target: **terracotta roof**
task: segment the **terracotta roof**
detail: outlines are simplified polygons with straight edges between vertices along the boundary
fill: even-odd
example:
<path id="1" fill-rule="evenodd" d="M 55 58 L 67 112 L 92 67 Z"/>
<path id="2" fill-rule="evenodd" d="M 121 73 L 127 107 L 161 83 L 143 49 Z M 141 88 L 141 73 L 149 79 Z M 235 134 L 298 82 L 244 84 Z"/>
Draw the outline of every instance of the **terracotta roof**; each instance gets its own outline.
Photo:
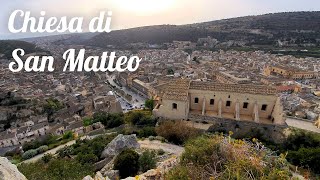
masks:
<path id="1" fill-rule="evenodd" d="M 226 84 L 216 83 L 206 82 L 196 81 L 192 81 L 190 85 L 190 89 L 202 90 L 215 91 L 233 92 L 238 93 L 258 94 L 269 95 L 274 95 L 277 93 L 277 89 L 275 87 L 269 86 L 258 85 L 238 84 Z"/>
<path id="2" fill-rule="evenodd" d="M 180 79 L 182 80 L 178 80 L 172 81 L 167 85 L 163 98 L 168 99 L 177 100 L 186 101 L 188 98 L 188 92 L 190 84 L 190 80 L 186 80 Z"/>
<path id="3" fill-rule="evenodd" d="M 164 92 L 163 98 L 166 99 L 177 100 L 186 101 L 188 98 L 188 93 L 189 89 L 197 90 L 212 91 L 232 92 L 237 93 L 259 94 L 268 95 L 274 95 L 277 93 L 277 89 L 275 87 L 269 86 L 246 84 L 247 85 L 241 84 L 224 84 L 212 82 L 193 81 L 187 80 L 181 80 L 183 79 L 179 80 L 172 81 L 166 85 Z"/>

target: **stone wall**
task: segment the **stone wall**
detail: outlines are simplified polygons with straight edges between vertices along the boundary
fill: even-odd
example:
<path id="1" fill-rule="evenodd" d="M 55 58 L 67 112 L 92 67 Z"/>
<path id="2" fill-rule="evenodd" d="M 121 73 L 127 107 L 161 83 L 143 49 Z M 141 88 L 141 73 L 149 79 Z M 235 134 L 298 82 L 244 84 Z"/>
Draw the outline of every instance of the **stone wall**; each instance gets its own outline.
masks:
<path id="1" fill-rule="evenodd" d="M 283 142 L 285 138 L 284 131 L 288 126 L 286 125 L 287 124 L 283 125 L 261 124 L 259 123 L 243 121 L 239 121 L 228 119 L 222 119 L 214 117 L 210 117 L 193 115 L 189 115 L 189 120 L 196 121 L 200 123 L 204 122 L 202 121 L 208 122 L 213 124 L 208 130 L 208 132 L 213 132 L 211 133 L 218 132 L 229 133 L 229 131 L 233 131 L 233 137 L 238 138 L 244 138 L 255 137 L 261 140 L 274 142 L 275 143 L 279 143 Z"/>

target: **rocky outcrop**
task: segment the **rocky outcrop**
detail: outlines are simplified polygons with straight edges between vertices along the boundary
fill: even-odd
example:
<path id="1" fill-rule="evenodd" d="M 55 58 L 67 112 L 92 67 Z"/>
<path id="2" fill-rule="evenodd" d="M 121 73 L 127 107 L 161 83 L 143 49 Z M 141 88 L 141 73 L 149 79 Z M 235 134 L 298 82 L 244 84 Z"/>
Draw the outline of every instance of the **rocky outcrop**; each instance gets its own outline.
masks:
<path id="1" fill-rule="evenodd" d="M 317 118 L 317 114 L 311 111 L 306 111 L 307 119 L 310 120 L 315 121 Z"/>
<path id="2" fill-rule="evenodd" d="M 111 180 L 107 177 L 103 177 L 101 173 L 99 172 L 97 172 L 97 173 L 93 179 L 90 175 L 89 177 L 89 175 L 82 179 L 85 180 Z"/>
<path id="3" fill-rule="evenodd" d="M 104 158 L 112 158 L 116 156 L 122 151 L 125 149 L 129 148 L 133 148 L 136 149 L 141 147 L 137 141 L 136 135 L 123 135 L 121 134 L 119 135 L 109 143 L 102 153 L 101 157 Z"/>
<path id="4" fill-rule="evenodd" d="M 320 114 L 318 117 L 318 119 L 319 120 L 315 121 L 315 126 L 320 129 Z"/>
<path id="5" fill-rule="evenodd" d="M 124 135 L 120 134 L 109 143 L 102 153 L 101 157 L 106 159 L 107 161 L 105 162 L 107 162 L 100 171 L 103 175 L 108 177 L 111 179 L 117 179 L 118 175 L 118 173 L 116 173 L 112 170 L 113 166 L 113 163 L 117 155 L 123 151 L 125 149 L 131 148 L 136 149 L 140 148 L 140 145 L 137 140 L 136 135 L 132 134 L 133 135 Z"/>
<path id="6" fill-rule="evenodd" d="M 119 170 L 110 170 L 106 172 L 103 174 L 111 180 L 118 180 L 119 178 Z"/>
<path id="7" fill-rule="evenodd" d="M 100 171 L 98 171 L 95 175 L 93 179 L 90 175 L 89 175 L 83 178 L 82 180 L 118 180 L 119 178 L 119 176 L 114 177 L 108 176 L 106 176 L 102 175 Z M 117 172 L 118 174 L 118 171 Z"/>
<path id="8" fill-rule="evenodd" d="M 17 165 L 13 165 L 7 158 L 1 157 L 0 158 L 0 180 L 27 180 L 25 176 L 21 173 L 19 171 L 16 166 Z"/>
<path id="9" fill-rule="evenodd" d="M 171 158 L 161 163 L 160 164 L 156 169 L 152 169 L 142 174 L 135 177 L 129 177 L 123 180 L 125 180 L 160 180 L 164 180 L 165 178 L 165 174 L 177 165 L 178 165 L 178 158 L 174 157 Z"/>

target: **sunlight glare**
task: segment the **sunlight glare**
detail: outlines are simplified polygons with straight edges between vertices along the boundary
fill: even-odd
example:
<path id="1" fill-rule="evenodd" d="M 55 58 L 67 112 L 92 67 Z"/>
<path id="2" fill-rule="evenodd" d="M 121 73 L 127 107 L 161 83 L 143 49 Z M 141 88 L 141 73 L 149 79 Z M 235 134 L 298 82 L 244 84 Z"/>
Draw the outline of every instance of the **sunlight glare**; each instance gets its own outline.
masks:
<path id="1" fill-rule="evenodd" d="M 162 11 L 164 11 L 172 7 L 173 5 L 173 1 L 175 0 L 117 0 L 118 6 L 128 11 L 131 11 L 142 15 L 146 15 L 159 12 Z"/>

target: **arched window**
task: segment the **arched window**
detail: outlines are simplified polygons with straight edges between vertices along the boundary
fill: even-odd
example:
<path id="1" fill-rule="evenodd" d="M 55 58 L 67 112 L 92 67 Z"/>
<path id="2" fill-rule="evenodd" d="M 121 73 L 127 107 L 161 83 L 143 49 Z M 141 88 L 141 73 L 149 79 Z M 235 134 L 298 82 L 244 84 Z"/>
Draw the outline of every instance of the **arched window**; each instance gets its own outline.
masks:
<path id="1" fill-rule="evenodd" d="M 246 109 L 248 108 L 249 103 L 248 102 L 244 102 L 243 104 L 243 108 Z"/>
<path id="2" fill-rule="evenodd" d="M 214 105 L 214 99 L 210 99 L 210 105 Z"/>
<path id="3" fill-rule="evenodd" d="M 265 104 L 263 105 L 262 106 L 261 110 L 264 111 L 268 110 L 267 109 L 267 105 Z"/>
<path id="4" fill-rule="evenodd" d="M 199 98 L 197 96 L 194 100 L 194 103 L 197 103 L 195 104 L 199 103 Z"/>
<path id="5" fill-rule="evenodd" d="M 172 104 L 172 109 L 177 109 L 177 104 L 175 103 Z"/>

